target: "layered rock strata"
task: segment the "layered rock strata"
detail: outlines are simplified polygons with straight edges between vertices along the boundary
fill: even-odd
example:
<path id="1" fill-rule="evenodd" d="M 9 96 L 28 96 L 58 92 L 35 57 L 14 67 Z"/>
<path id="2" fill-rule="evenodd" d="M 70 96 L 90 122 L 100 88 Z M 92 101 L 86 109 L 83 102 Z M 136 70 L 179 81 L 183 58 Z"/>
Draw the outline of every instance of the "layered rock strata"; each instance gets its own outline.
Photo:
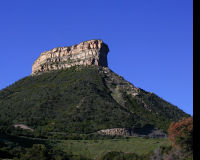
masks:
<path id="1" fill-rule="evenodd" d="M 81 42 L 80 44 L 71 46 L 72 47 L 59 47 L 52 49 L 53 50 L 43 52 L 39 57 L 34 63 L 32 67 L 32 75 L 49 71 L 63 69 L 78 65 L 94 65 L 106 67 L 108 66 L 107 59 L 107 55 L 109 51 L 109 50 L 108 46 L 101 40 L 88 40 L 90 41 Z"/>

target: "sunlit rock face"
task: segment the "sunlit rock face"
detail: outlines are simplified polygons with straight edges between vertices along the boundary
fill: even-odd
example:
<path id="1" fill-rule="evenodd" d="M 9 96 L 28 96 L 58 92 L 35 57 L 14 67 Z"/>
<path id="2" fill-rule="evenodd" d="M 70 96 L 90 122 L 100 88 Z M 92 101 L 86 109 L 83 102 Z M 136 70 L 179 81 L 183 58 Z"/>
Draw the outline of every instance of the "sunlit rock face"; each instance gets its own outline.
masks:
<path id="1" fill-rule="evenodd" d="M 88 40 L 90 41 L 86 41 L 79 43 L 81 44 L 70 46 L 72 47 L 59 47 L 52 49 L 53 50 L 43 52 L 39 57 L 34 63 L 32 67 L 32 75 L 36 74 L 50 71 L 55 70 L 63 69 L 78 65 L 94 65 L 106 67 L 108 66 L 107 59 L 107 55 L 109 51 L 109 49 L 107 45 L 101 40 Z"/>

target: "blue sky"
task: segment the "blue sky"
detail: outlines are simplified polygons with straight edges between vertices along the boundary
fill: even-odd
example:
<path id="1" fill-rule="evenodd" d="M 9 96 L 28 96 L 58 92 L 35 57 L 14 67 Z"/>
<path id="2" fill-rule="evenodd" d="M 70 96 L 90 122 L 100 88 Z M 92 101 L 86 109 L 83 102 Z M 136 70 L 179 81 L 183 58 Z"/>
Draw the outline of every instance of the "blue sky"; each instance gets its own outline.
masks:
<path id="1" fill-rule="evenodd" d="M 108 44 L 110 51 L 108 55 L 108 62 L 109 66 L 113 71 L 122 76 L 137 87 L 153 92 L 162 98 L 178 107 L 187 113 L 193 114 L 193 0 L 94 0 L 0 0 L 0 17 L 1 21 L 0 30 L 0 53 L 1 57 L 0 70 L 1 79 L 0 80 L 0 90 L 20 79 L 26 76 L 30 75 L 33 62 L 37 59 L 41 52 L 60 46 L 68 46 L 76 44 L 86 40 L 95 39 L 101 39 Z"/>

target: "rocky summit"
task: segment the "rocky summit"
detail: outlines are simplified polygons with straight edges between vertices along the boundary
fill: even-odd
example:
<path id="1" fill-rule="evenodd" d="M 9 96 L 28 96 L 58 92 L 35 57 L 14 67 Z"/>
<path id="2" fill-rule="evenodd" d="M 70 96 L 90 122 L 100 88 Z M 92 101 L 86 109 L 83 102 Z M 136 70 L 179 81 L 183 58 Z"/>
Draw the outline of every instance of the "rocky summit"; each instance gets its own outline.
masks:
<path id="1" fill-rule="evenodd" d="M 71 46 L 69 47 L 59 47 L 52 49 L 53 50 L 43 52 L 39 57 L 34 63 L 32 67 L 32 75 L 43 72 L 54 70 L 69 68 L 70 67 L 80 65 L 94 65 L 107 67 L 107 55 L 109 51 L 109 49 L 107 45 L 101 40 L 88 40 L 90 41 L 81 42 L 80 44 Z"/>

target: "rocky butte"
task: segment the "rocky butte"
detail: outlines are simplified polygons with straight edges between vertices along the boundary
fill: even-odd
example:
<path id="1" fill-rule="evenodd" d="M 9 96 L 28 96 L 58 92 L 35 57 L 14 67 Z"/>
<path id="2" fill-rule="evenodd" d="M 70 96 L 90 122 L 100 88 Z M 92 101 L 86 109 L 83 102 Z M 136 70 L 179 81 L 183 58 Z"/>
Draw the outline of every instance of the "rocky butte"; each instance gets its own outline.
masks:
<path id="1" fill-rule="evenodd" d="M 46 136 L 51 134 L 57 136 L 56 132 L 60 133 L 64 132 L 69 135 L 72 133 L 81 134 L 96 133 L 106 135 L 143 136 L 156 137 L 166 137 L 166 134 L 162 132 L 167 130 L 168 126 L 171 121 L 177 121 L 188 115 L 176 107 L 162 99 L 153 93 L 138 88 L 108 68 L 107 57 L 110 48 L 101 40 L 89 40 L 70 47 L 58 47 L 51 50 L 43 52 L 34 63 L 32 67 L 32 76 L 27 77 L 22 79 L 10 86 L 0 92 L 0 123 L 5 121 L 6 127 L 11 127 L 6 124 L 11 124 L 15 127 L 38 133 L 50 128 Z M 60 72 L 52 72 L 49 74 L 41 74 L 43 73 L 55 70 L 63 70 Z M 71 67 L 73 66 L 90 66 L 88 67 Z"/>
<path id="2" fill-rule="evenodd" d="M 86 41 L 79 43 L 81 44 L 70 46 L 72 47 L 59 47 L 52 49 L 53 50 L 43 52 L 39 57 L 34 63 L 32 67 L 32 75 L 37 75 L 46 72 L 54 70 L 65 69 L 74 66 L 78 66 L 83 65 L 87 66 L 89 65 L 100 66 L 99 68 L 99 72 L 104 78 L 107 84 L 107 85 L 112 92 L 112 96 L 119 104 L 124 105 L 123 99 L 120 90 L 126 90 L 127 93 L 133 96 L 137 96 L 140 90 L 134 86 L 134 85 L 127 81 L 122 77 L 118 75 L 112 71 L 108 68 L 107 55 L 109 51 L 108 45 L 106 44 L 101 40 L 88 40 L 90 41 Z M 114 84 L 117 88 L 110 87 Z M 148 107 L 145 103 L 144 106 L 145 108 L 149 108 Z"/>
<path id="3" fill-rule="evenodd" d="M 69 47 L 59 47 L 52 49 L 53 50 L 43 52 L 39 57 L 34 63 L 32 67 L 32 75 L 38 74 L 44 72 L 68 68 L 72 66 L 83 65 L 95 65 L 99 66 L 106 67 L 108 66 L 107 59 L 107 55 L 109 51 L 109 49 L 107 45 L 101 40 L 88 40 L 90 41 L 86 41 L 79 43 L 81 44 L 71 46 Z"/>

